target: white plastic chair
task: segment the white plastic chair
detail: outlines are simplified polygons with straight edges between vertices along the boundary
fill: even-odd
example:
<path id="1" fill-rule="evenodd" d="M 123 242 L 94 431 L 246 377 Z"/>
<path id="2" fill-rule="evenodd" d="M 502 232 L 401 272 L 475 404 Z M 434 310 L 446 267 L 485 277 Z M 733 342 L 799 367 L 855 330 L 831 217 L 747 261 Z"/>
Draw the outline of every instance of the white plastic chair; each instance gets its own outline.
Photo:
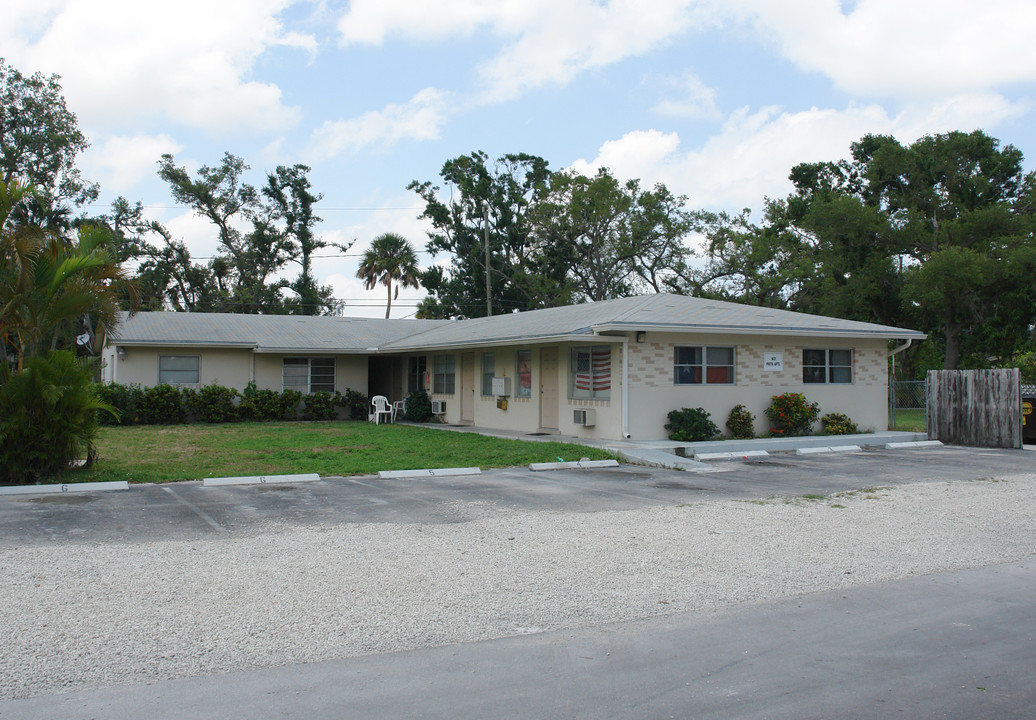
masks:
<path id="1" fill-rule="evenodd" d="M 379 425 L 383 416 L 390 423 L 394 420 L 394 413 L 392 408 L 389 403 L 388 399 L 384 396 L 378 395 L 371 398 L 372 409 L 367 420 Z"/>
<path id="2" fill-rule="evenodd" d="M 393 402 L 392 407 L 392 421 L 395 422 L 400 415 L 405 418 L 407 401 L 408 400 L 404 399 Z"/>

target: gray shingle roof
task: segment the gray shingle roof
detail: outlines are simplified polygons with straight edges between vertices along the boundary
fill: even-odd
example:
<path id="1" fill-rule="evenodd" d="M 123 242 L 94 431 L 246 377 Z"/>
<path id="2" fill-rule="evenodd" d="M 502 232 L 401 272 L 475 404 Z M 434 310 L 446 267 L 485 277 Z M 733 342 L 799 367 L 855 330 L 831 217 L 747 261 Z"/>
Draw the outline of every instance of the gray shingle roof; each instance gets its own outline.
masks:
<path id="1" fill-rule="evenodd" d="M 175 345 L 225 347 L 255 347 L 259 352 L 304 351 L 347 353 L 362 353 L 385 343 L 449 321 L 423 320 L 387 320 L 381 319 L 204 313 L 141 312 L 124 319 L 113 341 L 121 345 Z"/>
<path id="2" fill-rule="evenodd" d="M 923 339 L 926 334 L 899 328 L 685 296 L 658 294 L 472 319 L 447 321 L 188 313 L 142 312 L 127 318 L 114 341 L 126 345 L 168 345 L 254 347 L 260 352 L 303 351 L 347 353 L 386 352 L 568 339 L 577 340 L 600 333 L 638 331 L 688 332 L 714 334 L 796 335 L 814 337 L 868 337 L 894 339 Z"/>
<path id="3" fill-rule="evenodd" d="M 734 334 L 795 335 L 819 337 L 873 337 L 893 339 L 924 339 L 924 333 L 881 325 L 678 295 L 656 294 L 459 321 L 437 326 L 383 345 L 382 350 L 398 350 L 543 340 L 567 337 L 573 339 L 597 333 L 645 330 L 650 331 Z"/>

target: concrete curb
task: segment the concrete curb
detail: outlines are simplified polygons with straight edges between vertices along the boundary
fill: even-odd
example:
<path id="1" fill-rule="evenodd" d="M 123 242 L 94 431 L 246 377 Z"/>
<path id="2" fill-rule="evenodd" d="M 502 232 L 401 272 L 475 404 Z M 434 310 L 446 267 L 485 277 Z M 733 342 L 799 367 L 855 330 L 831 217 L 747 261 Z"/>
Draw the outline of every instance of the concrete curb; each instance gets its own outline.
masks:
<path id="1" fill-rule="evenodd" d="M 888 443 L 885 445 L 886 449 L 899 449 L 914 448 L 937 447 L 943 446 L 943 442 L 936 440 L 930 440 L 932 441 L 900 442 Z"/>
<path id="2" fill-rule="evenodd" d="M 88 483 L 90 482 L 41 485 L 17 486 L 0 488 L 0 495 L 48 494 L 69 493 L 80 493 L 102 491 L 129 490 L 128 481 L 108 481 L 104 482 Z"/>
<path id="3" fill-rule="evenodd" d="M 377 476 L 381 479 L 416 478 L 458 476 L 477 475 L 481 474 L 481 469 L 477 467 L 469 467 L 465 468 L 449 468 L 427 469 L 404 470 L 392 471 L 379 471 Z"/>
<path id="4" fill-rule="evenodd" d="M 301 482 L 310 482 L 319 480 L 320 476 L 315 473 L 302 474 L 275 475 L 263 476 L 244 476 L 209 478 L 204 478 L 203 487 L 261 484 L 279 484 Z"/>
<path id="5" fill-rule="evenodd" d="M 751 450 L 740 452 L 723 452 L 695 453 L 694 459 L 700 461 L 729 460 L 738 460 L 769 457 L 769 452 L 762 450 Z"/>
<path id="6" fill-rule="evenodd" d="M 808 448 L 798 448 L 795 452 L 796 455 L 827 454 L 828 453 L 862 452 L 862 448 L 857 445 L 846 445 L 844 446 L 818 447 Z"/>
<path id="7" fill-rule="evenodd" d="M 530 463 L 529 470 L 535 472 L 551 470 L 591 468 L 612 467 L 617 467 L 619 464 L 617 460 L 586 460 L 582 461 L 562 462 L 536 463 Z"/>

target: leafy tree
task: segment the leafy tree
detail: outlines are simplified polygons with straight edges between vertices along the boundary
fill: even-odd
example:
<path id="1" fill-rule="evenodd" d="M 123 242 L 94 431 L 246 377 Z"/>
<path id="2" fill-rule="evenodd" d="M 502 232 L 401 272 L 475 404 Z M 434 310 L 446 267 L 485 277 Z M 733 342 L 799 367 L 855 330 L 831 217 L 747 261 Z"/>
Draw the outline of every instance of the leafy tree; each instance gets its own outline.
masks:
<path id="1" fill-rule="evenodd" d="M 915 326 L 937 336 L 947 368 L 984 363 L 987 356 L 1008 356 L 1029 342 L 1029 330 L 1036 321 L 1036 306 L 1030 301 L 1036 288 L 1036 244 L 1033 237 L 1033 174 L 1022 175 L 1020 151 L 978 131 L 926 137 L 907 147 L 890 137 L 867 136 L 851 146 L 851 160 L 797 165 L 790 174 L 796 190 L 786 200 L 768 201 L 762 227 L 749 224 L 746 213 L 736 217 L 698 215 L 710 243 L 710 266 L 696 274 L 688 274 L 685 286 L 750 302 L 867 321 Z"/>
<path id="2" fill-rule="evenodd" d="M 88 147 L 89 143 L 79 129 L 76 117 L 67 107 L 62 92 L 59 75 L 45 76 L 38 72 L 27 76 L 0 59 L 0 180 L 7 184 L 18 178 L 36 188 L 46 206 L 52 199 L 57 207 L 68 201 L 78 205 L 97 199 L 98 186 L 83 181 L 75 164 L 76 156 Z"/>
<path id="3" fill-rule="evenodd" d="M 111 233 L 115 250 L 120 261 L 134 260 L 138 262 L 135 279 L 141 309 L 162 310 L 170 307 L 175 311 L 209 312 L 232 309 L 229 293 L 220 293 L 212 267 L 194 262 L 185 243 L 175 239 L 161 223 L 144 218 L 141 203 L 130 204 L 125 198 L 120 197 L 112 202 L 110 215 L 104 215 L 92 221 L 103 226 Z M 124 308 L 129 307 L 127 297 L 123 301 Z"/>
<path id="4" fill-rule="evenodd" d="M 573 171 L 554 173 L 536 195 L 529 215 L 540 253 L 554 252 L 554 266 L 560 260 L 578 295 L 588 300 L 601 300 L 629 295 L 644 290 L 661 291 L 683 272 L 688 251 L 682 242 L 693 226 L 691 215 L 681 208 L 686 198 L 673 196 L 662 184 L 649 191 L 643 191 L 636 180 L 621 183 L 605 168 L 590 179 Z"/>
<path id="5" fill-rule="evenodd" d="M 190 207 L 215 225 L 219 234 L 220 255 L 208 265 L 214 284 L 214 292 L 203 284 L 205 298 L 221 298 L 218 303 L 246 312 L 319 314 L 333 312 L 337 308 L 329 287 L 318 286 L 312 275 L 313 252 L 330 245 L 346 251 L 349 247 L 323 241 L 314 234 L 314 226 L 322 220 L 314 214 L 313 207 L 323 196 L 312 194 L 306 165 L 280 166 L 267 176 L 267 183 L 260 191 L 242 180 L 248 167 L 241 158 L 226 152 L 219 167 L 202 166 L 194 178 L 168 154 L 161 156 L 159 174 L 169 185 L 175 200 Z M 183 280 L 191 275 L 203 280 L 197 271 L 186 273 L 185 248 L 176 247 L 166 238 L 167 249 L 161 263 L 162 269 L 182 268 L 178 279 Z M 293 283 L 280 276 L 288 262 L 296 262 L 303 268 L 300 275 Z M 296 292 L 297 300 L 284 296 L 286 288 Z"/>
<path id="6" fill-rule="evenodd" d="M 421 217 L 432 221 L 427 248 L 433 255 L 443 252 L 453 255 L 450 266 L 432 266 L 420 279 L 430 294 L 419 307 L 419 317 L 485 316 L 487 311 L 485 247 L 488 232 L 491 297 L 489 301 L 493 314 L 549 306 L 566 297 L 564 267 L 548 253 L 535 252 L 527 216 L 535 189 L 549 178 L 547 160 L 527 154 L 506 154 L 492 163 L 483 151 L 447 160 L 439 174 L 449 190 L 449 198 L 443 199 L 440 187 L 428 182 L 413 181 L 407 187 L 418 194 L 426 205 Z M 553 290 L 561 295 L 546 295 Z"/>
<path id="7" fill-rule="evenodd" d="M 313 206 L 322 199 L 323 195 L 310 193 L 311 185 L 307 177 L 310 167 L 300 164 L 289 167 L 279 166 L 270 174 L 261 194 L 269 200 L 272 219 L 284 223 L 284 234 L 292 241 L 293 260 L 301 266 L 301 273 L 289 287 L 298 295 L 298 314 L 311 315 L 330 313 L 336 309 L 330 286 L 319 286 L 313 277 L 312 266 L 313 254 L 318 250 L 332 246 L 346 253 L 353 244 L 343 245 L 326 241 L 314 235 L 314 227 L 322 220 L 313 213 Z"/>
<path id="8" fill-rule="evenodd" d="M 387 297 L 386 320 L 390 317 L 392 299 L 398 298 L 399 286 L 417 288 L 420 284 L 415 250 L 406 239 L 396 233 L 385 233 L 375 238 L 364 255 L 356 275 L 359 279 L 363 280 L 367 289 L 371 290 L 378 284 L 386 285 Z M 393 282 L 397 283 L 393 294 Z"/>

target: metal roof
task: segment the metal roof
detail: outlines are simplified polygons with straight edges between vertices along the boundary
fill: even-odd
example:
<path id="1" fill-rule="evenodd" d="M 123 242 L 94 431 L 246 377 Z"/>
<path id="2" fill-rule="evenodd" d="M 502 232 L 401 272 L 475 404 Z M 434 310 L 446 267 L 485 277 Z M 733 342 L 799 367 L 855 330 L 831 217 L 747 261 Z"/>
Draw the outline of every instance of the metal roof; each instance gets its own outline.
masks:
<path id="1" fill-rule="evenodd" d="M 679 295 L 657 294 L 464 320 L 384 320 L 357 318 L 157 312 L 140 312 L 126 318 L 113 342 L 122 345 L 176 345 L 255 348 L 257 352 L 324 352 L 349 353 L 398 352 L 424 349 L 573 340 L 577 341 L 610 333 L 646 331 L 711 334 L 790 335 L 823 338 L 843 337 L 847 338 L 924 339 L 925 333 L 874 324 Z"/>

